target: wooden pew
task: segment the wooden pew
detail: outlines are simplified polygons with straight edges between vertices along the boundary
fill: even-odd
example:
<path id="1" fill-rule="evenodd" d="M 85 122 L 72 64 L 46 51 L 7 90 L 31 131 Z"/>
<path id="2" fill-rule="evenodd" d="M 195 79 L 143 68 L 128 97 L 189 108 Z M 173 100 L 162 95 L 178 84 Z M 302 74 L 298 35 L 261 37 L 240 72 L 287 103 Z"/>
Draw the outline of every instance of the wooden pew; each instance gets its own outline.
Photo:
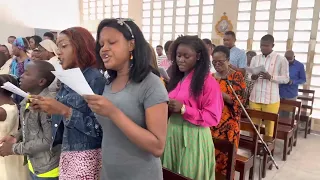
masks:
<path id="1" fill-rule="evenodd" d="M 162 169 L 163 171 L 163 179 L 166 180 L 192 180 L 192 179 L 185 177 L 179 174 L 173 172 L 168 169 L 163 167 Z"/>
<path id="2" fill-rule="evenodd" d="M 315 95 L 315 91 L 313 90 L 299 89 L 299 93 L 302 93 L 302 95 L 299 95 L 298 98 L 302 103 L 302 105 L 300 119 L 301 122 L 305 122 L 306 124 L 304 131 L 305 133 L 304 137 L 307 138 L 307 134 L 310 134 L 312 121 L 312 116 L 313 106 Z M 310 101 L 310 105 L 309 103 Z"/>
<path id="3" fill-rule="evenodd" d="M 228 154 L 227 169 L 226 175 L 224 175 L 216 171 L 215 173 L 216 177 L 216 180 L 233 180 L 234 176 L 235 169 L 235 165 L 236 149 L 234 144 L 230 142 L 230 141 L 213 138 L 215 149 Z"/>

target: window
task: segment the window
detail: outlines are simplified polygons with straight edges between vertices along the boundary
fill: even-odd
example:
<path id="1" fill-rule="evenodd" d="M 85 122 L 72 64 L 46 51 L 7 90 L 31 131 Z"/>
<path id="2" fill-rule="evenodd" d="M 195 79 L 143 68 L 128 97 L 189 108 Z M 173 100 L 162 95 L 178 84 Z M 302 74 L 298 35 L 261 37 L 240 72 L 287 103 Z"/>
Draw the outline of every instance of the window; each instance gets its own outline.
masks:
<path id="1" fill-rule="evenodd" d="M 212 39 L 213 25 L 213 20 L 214 0 L 188 0 L 190 1 L 184 0 L 143 0 L 143 4 L 142 9 L 143 13 L 142 30 L 146 38 L 154 47 L 160 44 L 163 45 L 166 41 L 174 39 L 183 34 L 197 35 L 203 38 L 207 38 Z"/>
<path id="2" fill-rule="evenodd" d="M 82 17 L 83 21 L 94 20 L 101 20 L 105 18 L 109 18 L 112 17 L 117 18 L 121 17 L 125 18 L 128 17 L 128 0 L 122 0 L 120 5 L 118 0 L 90 0 L 90 2 L 83 0 L 82 3 Z"/>
<path id="3" fill-rule="evenodd" d="M 250 19 L 251 9 L 251 0 L 243 0 L 239 2 L 238 13 L 237 28 L 236 37 L 237 35 L 237 40 L 236 45 L 241 49 L 247 50 L 247 43 L 249 32 Z"/>

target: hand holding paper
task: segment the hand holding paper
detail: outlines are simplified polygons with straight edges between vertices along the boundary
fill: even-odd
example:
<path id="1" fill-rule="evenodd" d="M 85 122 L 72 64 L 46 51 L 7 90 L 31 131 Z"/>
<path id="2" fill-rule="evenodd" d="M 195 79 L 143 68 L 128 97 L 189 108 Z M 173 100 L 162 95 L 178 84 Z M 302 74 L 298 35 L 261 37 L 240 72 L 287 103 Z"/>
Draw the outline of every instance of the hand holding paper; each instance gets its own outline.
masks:
<path id="1" fill-rule="evenodd" d="M 265 65 L 260 65 L 262 66 L 254 67 L 255 68 L 250 67 L 246 67 L 245 70 L 249 73 L 253 75 L 257 75 L 261 72 L 266 72 L 266 70 L 264 66 Z"/>
<path id="2" fill-rule="evenodd" d="M 85 78 L 83 74 L 79 68 L 72 68 L 74 69 L 70 69 L 61 71 L 52 71 L 52 72 L 61 82 L 65 84 L 80 95 L 94 95 L 94 94 L 91 88 Z"/>
<path id="3" fill-rule="evenodd" d="M 26 98 L 30 95 L 29 94 L 25 92 L 16 86 L 9 82 L 7 82 L 3 84 L 4 85 L 0 87 L 4 89 L 5 89 L 13 93 L 23 97 Z"/>

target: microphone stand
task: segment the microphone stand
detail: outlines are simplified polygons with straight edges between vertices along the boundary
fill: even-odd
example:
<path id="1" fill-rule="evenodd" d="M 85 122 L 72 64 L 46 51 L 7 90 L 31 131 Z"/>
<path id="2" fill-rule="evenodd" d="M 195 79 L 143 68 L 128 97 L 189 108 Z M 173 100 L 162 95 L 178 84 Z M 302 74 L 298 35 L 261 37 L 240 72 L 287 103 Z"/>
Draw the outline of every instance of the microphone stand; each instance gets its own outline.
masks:
<path id="1" fill-rule="evenodd" d="M 238 96 L 234 90 L 232 86 L 232 85 L 228 79 L 225 79 L 228 85 L 232 91 L 240 105 L 245 114 L 255 131 L 258 136 L 258 137 L 261 142 L 263 146 L 265 151 L 267 152 L 276 168 L 279 169 L 279 167 L 276 162 L 266 143 L 264 141 L 260 135 L 260 134 L 252 120 L 246 110 Z"/>

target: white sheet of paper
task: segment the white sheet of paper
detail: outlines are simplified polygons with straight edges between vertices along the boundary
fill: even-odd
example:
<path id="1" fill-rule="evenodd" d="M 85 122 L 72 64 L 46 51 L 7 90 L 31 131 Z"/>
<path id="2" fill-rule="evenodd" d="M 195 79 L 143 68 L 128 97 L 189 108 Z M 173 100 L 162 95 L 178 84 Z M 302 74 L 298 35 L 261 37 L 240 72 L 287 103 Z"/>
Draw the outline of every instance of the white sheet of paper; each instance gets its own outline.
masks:
<path id="1" fill-rule="evenodd" d="M 255 68 L 247 67 L 245 68 L 248 73 L 255 75 L 259 74 L 261 72 L 266 72 L 264 65 L 260 65 L 262 66 L 254 67 Z"/>
<path id="2" fill-rule="evenodd" d="M 75 68 L 66 70 L 58 71 L 52 71 L 53 74 L 63 83 L 69 87 L 80 95 L 94 95 L 94 94 L 91 88 L 83 75 L 83 74 L 79 68 Z"/>
<path id="3" fill-rule="evenodd" d="M 13 93 L 23 97 L 26 98 L 30 95 L 29 94 L 25 92 L 16 86 L 9 82 L 7 82 L 3 84 L 4 85 L 0 87 L 4 89 L 5 89 Z"/>

